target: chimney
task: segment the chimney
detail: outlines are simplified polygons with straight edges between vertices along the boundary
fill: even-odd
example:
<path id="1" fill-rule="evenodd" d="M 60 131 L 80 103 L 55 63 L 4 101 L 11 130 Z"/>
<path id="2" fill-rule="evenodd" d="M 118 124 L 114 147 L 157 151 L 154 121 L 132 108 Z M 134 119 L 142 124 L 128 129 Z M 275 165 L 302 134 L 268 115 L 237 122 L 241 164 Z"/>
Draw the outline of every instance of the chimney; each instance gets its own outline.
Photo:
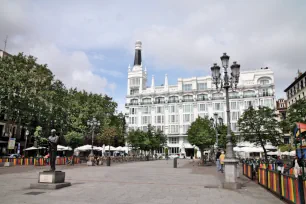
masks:
<path id="1" fill-rule="evenodd" d="M 141 41 L 136 41 L 135 46 L 135 55 L 134 62 L 134 66 L 138 66 L 136 65 L 140 66 L 142 65 L 142 61 L 141 54 L 142 45 Z"/>

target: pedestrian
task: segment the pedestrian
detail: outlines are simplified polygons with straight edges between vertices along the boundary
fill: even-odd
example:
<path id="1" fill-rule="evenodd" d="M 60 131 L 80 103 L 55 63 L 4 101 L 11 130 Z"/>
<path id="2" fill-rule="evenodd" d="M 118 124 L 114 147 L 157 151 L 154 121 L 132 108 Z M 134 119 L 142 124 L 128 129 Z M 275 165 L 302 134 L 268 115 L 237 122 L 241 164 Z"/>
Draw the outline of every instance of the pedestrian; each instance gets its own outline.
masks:
<path id="1" fill-rule="evenodd" d="M 221 153 L 219 149 L 218 150 L 216 154 L 216 163 L 217 171 L 221 171 L 221 166 L 219 156 L 220 158 Z"/>
<path id="2" fill-rule="evenodd" d="M 280 171 L 283 175 L 284 169 L 284 163 L 282 159 L 281 159 L 279 155 L 276 161 L 277 167 L 277 171 Z"/>
<path id="3" fill-rule="evenodd" d="M 224 171 L 224 162 L 225 156 L 224 151 L 222 151 L 220 157 L 219 158 L 221 166 L 221 173 L 225 172 Z"/>

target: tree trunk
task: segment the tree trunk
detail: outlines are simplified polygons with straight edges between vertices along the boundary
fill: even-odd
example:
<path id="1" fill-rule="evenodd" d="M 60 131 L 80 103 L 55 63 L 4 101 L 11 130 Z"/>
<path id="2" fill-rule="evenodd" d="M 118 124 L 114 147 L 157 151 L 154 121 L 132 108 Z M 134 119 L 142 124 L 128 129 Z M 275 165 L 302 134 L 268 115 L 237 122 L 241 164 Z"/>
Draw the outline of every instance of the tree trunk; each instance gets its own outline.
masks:
<path id="1" fill-rule="evenodd" d="M 264 156 L 267 163 L 268 161 L 268 157 L 266 149 L 265 149 L 263 141 L 261 140 L 260 142 L 262 147 L 264 151 L 264 155 L 265 154 Z"/>
<path id="2" fill-rule="evenodd" d="M 204 152 L 203 154 L 204 150 L 200 148 L 199 149 L 201 152 L 201 156 L 202 164 L 203 166 L 205 162 L 206 164 L 204 157 Z"/>

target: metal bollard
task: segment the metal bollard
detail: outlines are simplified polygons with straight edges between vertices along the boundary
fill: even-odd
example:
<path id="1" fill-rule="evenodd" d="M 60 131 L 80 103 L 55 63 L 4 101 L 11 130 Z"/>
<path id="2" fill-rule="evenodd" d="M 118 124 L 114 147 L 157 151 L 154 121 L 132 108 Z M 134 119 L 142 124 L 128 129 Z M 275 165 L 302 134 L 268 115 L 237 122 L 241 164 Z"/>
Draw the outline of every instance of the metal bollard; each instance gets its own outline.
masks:
<path id="1" fill-rule="evenodd" d="M 173 168 L 177 168 L 177 158 L 174 158 L 173 163 Z"/>
<path id="2" fill-rule="evenodd" d="M 107 166 L 110 166 L 111 164 L 111 158 L 109 156 L 107 159 Z"/>

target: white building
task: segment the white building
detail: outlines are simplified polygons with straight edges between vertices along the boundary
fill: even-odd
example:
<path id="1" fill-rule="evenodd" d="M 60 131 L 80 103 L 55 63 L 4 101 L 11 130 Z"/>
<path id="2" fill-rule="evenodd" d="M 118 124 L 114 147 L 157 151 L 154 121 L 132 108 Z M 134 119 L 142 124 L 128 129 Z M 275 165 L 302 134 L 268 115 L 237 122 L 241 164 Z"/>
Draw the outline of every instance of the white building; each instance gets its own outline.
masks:
<path id="1" fill-rule="evenodd" d="M 203 117 L 205 116 L 212 117 L 214 113 L 223 118 L 225 125 L 227 121 L 226 116 L 225 92 L 218 93 L 212 83 L 212 77 L 208 76 L 185 78 L 179 78 L 176 85 L 169 85 L 167 73 L 165 76 L 164 86 L 155 86 L 154 79 L 152 75 L 151 86 L 147 88 L 147 71 L 142 65 L 141 55 L 142 43 L 137 40 L 135 50 L 135 58 L 133 67 L 128 66 L 128 78 L 126 102 L 126 117 L 129 130 L 138 128 L 146 131 L 149 124 L 164 131 L 168 138 L 169 154 L 179 154 L 183 146 L 186 151 L 186 157 L 192 153 L 194 148 L 188 143 L 186 132 L 191 124 L 198 116 Z M 242 112 L 251 105 L 256 108 L 260 105 L 275 108 L 275 99 L 274 74 L 270 69 L 266 68 L 257 70 L 241 72 L 240 79 L 237 90 L 230 92 L 231 127 L 233 131 L 238 131 L 237 126 L 237 122 Z"/>

